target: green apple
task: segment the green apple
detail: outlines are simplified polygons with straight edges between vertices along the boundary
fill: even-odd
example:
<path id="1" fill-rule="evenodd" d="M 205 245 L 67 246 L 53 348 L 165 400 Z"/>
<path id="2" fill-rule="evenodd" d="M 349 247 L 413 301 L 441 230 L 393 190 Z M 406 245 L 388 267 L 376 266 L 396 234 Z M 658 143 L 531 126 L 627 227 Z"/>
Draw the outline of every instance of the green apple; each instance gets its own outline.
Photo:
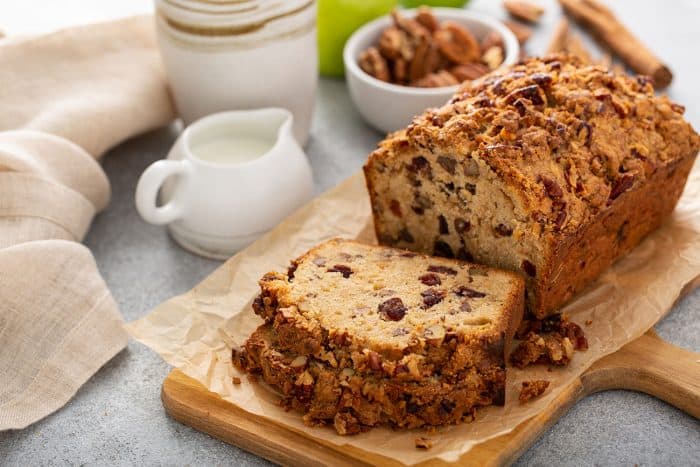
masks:
<path id="1" fill-rule="evenodd" d="M 400 0 L 401 5 L 407 8 L 416 8 L 423 5 L 428 6 L 461 8 L 465 6 L 470 0 Z"/>
<path id="2" fill-rule="evenodd" d="M 336 76 L 340 77 L 344 75 L 344 67 L 342 54 L 345 43 L 352 33 L 362 25 L 378 17 L 389 13 L 397 4 L 397 0 L 318 0 L 318 45 L 320 74 L 327 76 Z"/>

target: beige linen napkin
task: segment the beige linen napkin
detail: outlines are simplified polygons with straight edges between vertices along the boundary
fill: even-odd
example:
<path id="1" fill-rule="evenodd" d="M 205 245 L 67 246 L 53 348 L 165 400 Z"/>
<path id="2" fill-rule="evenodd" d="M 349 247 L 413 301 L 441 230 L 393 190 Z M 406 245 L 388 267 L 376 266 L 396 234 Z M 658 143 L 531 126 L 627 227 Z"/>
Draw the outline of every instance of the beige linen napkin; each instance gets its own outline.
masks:
<path id="1" fill-rule="evenodd" d="M 127 344 L 120 314 L 88 250 L 80 244 L 95 214 L 105 208 L 109 199 L 109 182 L 95 159 L 123 139 L 170 122 L 174 115 L 153 35 L 152 17 L 141 17 L 70 29 L 45 36 L 0 42 L 0 430 L 23 428 L 62 407 L 85 381 Z"/>

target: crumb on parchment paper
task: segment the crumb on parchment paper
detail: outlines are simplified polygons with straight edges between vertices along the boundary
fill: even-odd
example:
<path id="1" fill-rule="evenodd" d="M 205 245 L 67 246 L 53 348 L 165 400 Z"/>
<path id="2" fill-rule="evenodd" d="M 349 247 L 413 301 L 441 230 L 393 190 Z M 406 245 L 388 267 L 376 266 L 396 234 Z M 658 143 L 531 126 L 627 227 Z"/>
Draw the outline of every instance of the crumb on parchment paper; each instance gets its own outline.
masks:
<path id="1" fill-rule="evenodd" d="M 519 396 L 519 400 L 520 404 L 524 404 L 534 398 L 538 397 L 544 393 L 550 384 L 549 380 L 532 380 L 530 381 L 523 381 Z"/>
<path id="2" fill-rule="evenodd" d="M 420 436 L 415 438 L 415 447 L 419 449 L 424 449 L 426 450 L 432 448 L 433 443 L 431 439 L 427 437 Z"/>

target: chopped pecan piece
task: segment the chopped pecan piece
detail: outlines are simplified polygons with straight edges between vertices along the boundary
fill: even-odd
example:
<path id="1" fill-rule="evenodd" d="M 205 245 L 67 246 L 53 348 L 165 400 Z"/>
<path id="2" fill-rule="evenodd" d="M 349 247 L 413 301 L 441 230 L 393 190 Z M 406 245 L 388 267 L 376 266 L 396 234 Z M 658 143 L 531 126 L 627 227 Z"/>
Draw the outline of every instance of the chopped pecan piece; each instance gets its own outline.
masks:
<path id="1" fill-rule="evenodd" d="M 520 404 L 524 404 L 534 398 L 538 397 L 544 393 L 550 384 L 549 380 L 533 380 L 529 381 L 523 381 L 521 389 L 519 395 L 519 400 Z"/>

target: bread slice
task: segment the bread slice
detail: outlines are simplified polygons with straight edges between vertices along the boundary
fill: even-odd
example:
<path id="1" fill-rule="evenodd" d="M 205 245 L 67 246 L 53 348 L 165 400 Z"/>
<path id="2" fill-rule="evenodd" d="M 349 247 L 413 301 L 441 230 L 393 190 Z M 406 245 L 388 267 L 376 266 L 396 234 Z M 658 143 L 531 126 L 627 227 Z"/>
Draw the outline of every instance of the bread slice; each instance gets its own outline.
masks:
<path id="1" fill-rule="evenodd" d="M 254 303 L 253 310 L 267 321 L 248 341 L 238 361 L 251 372 L 261 373 L 265 381 L 279 389 L 288 399 L 289 405 L 303 410 L 309 423 L 333 421 L 340 432 L 351 433 L 360 428 L 388 422 L 400 428 L 453 423 L 472 417 L 475 406 L 503 404 L 505 395 L 505 352 L 522 317 L 524 305 L 524 281 L 516 274 L 454 260 L 430 257 L 402 250 L 335 239 L 317 246 L 293 262 L 287 274 L 268 273 L 260 281 L 261 293 Z M 343 382 L 348 375 L 354 377 L 352 385 Z"/>
<path id="2" fill-rule="evenodd" d="M 395 366 L 407 356 L 421 356 L 420 365 L 425 371 L 438 370 L 443 374 L 456 374 L 466 365 L 488 360 L 500 365 L 503 361 L 504 347 L 508 344 L 522 317 L 524 289 L 524 281 L 516 274 L 459 261 L 425 256 L 403 250 L 364 244 L 353 241 L 334 239 L 317 246 L 293 262 L 288 274 L 268 273 L 260 280 L 261 294 L 254 305 L 254 311 L 272 324 L 279 337 L 280 348 L 304 355 L 330 351 L 329 359 L 352 358 L 354 367 L 364 368 L 369 353 L 376 353 L 382 365 Z"/>
<path id="3" fill-rule="evenodd" d="M 655 96 L 648 78 L 616 75 L 600 67 L 585 65 L 570 57 L 531 59 L 466 86 L 443 108 L 427 110 L 406 128 L 387 137 L 371 155 L 364 169 L 378 238 L 381 244 L 447 257 L 455 257 L 521 273 L 526 278 L 528 309 L 540 319 L 556 311 L 669 216 L 678 200 L 700 146 L 700 138 L 683 116 L 683 107 L 662 96 Z"/>

